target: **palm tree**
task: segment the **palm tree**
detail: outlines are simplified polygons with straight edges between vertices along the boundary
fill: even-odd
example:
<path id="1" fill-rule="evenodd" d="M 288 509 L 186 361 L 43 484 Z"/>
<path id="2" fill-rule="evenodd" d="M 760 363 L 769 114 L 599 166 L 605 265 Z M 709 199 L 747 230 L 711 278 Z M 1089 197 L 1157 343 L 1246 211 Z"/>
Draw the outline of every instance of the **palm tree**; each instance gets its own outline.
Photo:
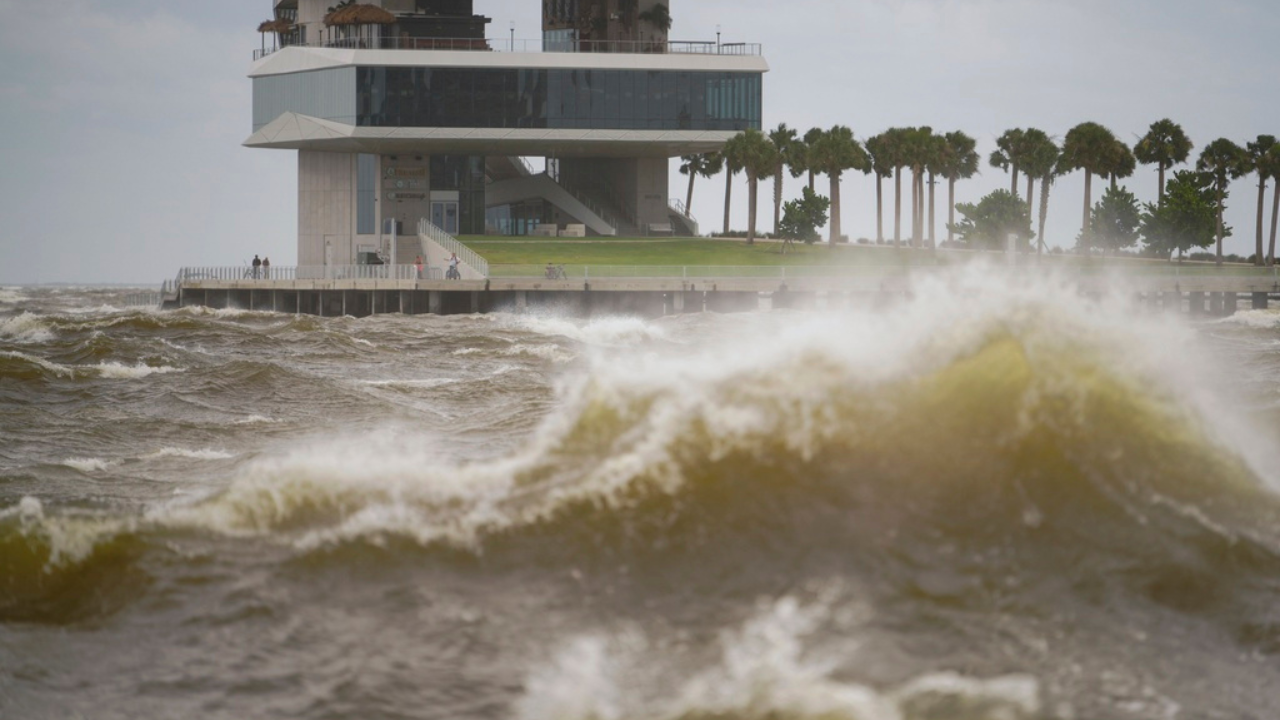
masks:
<path id="1" fill-rule="evenodd" d="M 1275 250 L 1277 231 L 1277 217 L 1280 213 L 1280 146 L 1274 146 L 1260 160 L 1258 164 L 1260 168 L 1265 168 L 1267 175 L 1274 183 L 1273 198 L 1273 203 L 1268 254 L 1268 264 L 1275 265 Z"/>
<path id="2" fill-rule="evenodd" d="M 884 139 L 883 147 L 886 152 L 888 162 L 893 168 L 895 184 L 895 196 L 894 243 L 895 247 L 900 247 L 901 237 L 901 170 L 909 164 L 908 147 L 911 128 L 891 128 L 882 134 Z"/>
<path id="3" fill-rule="evenodd" d="M 1015 128 L 1007 131 L 996 140 L 998 150 L 993 152 L 989 158 L 989 164 L 993 167 L 1005 170 L 1011 170 L 1011 193 L 1016 197 L 1018 192 L 1017 185 L 1019 170 L 1018 162 L 1020 153 L 1020 146 L 1023 136 L 1023 130 Z"/>
<path id="4" fill-rule="evenodd" d="M 871 159 L 873 172 L 876 180 L 877 230 L 877 243 L 884 243 L 883 224 L 882 180 L 893 176 L 894 171 L 889 156 L 886 137 L 884 133 L 866 139 L 864 146 Z"/>
<path id="5" fill-rule="evenodd" d="M 730 220 L 731 198 L 732 183 L 734 175 L 742 170 L 741 165 L 737 164 L 737 158 L 727 155 L 728 143 L 721 151 L 720 154 L 723 160 L 723 165 L 726 175 L 725 207 L 724 212 L 724 226 L 723 233 L 726 237 L 730 232 Z"/>
<path id="6" fill-rule="evenodd" d="M 682 163 L 679 169 L 681 173 L 689 176 L 689 183 L 685 208 L 687 213 L 691 213 L 692 199 L 695 180 L 697 176 L 708 178 L 720 172 L 724 164 L 724 158 L 720 153 L 712 152 L 703 154 L 682 156 Z"/>
<path id="7" fill-rule="evenodd" d="M 903 149 L 907 167 L 911 169 L 912 197 L 912 210 L 911 247 L 918 247 L 923 238 L 922 228 L 923 220 L 921 211 L 923 206 L 923 173 L 928 160 L 933 129 L 926 127 L 908 128 L 904 135 Z"/>
<path id="8" fill-rule="evenodd" d="M 1197 162 L 1197 171 L 1211 173 L 1214 179 L 1217 195 L 1217 227 L 1216 266 L 1222 264 L 1223 219 L 1224 203 L 1229 180 L 1238 178 L 1251 170 L 1248 153 L 1230 140 L 1224 137 L 1214 141 L 1204 148 Z"/>
<path id="9" fill-rule="evenodd" d="M 777 128 L 769 133 L 769 139 L 774 145 L 778 152 L 778 160 L 773 174 L 774 186 L 774 193 L 773 204 L 774 214 L 773 227 L 777 234 L 781 216 L 781 210 L 783 190 L 783 173 L 785 168 L 792 165 L 797 154 L 808 149 L 804 148 L 797 149 L 797 143 L 798 137 L 796 131 L 787 127 L 786 123 L 781 123 Z"/>
<path id="10" fill-rule="evenodd" d="M 1255 264 L 1260 266 L 1265 264 L 1263 252 L 1263 231 L 1266 182 L 1269 176 L 1269 169 L 1265 166 L 1264 159 L 1271 150 L 1277 146 L 1277 140 L 1275 136 L 1265 135 L 1259 135 L 1255 141 L 1247 143 L 1246 149 L 1250 160 L 1250 165 L 1258 172 L 1258 198 L 1256 228 L 1256 247 Z"/>
<path id="11" fill-rule="evenodd" d="M 928 239 L 929 247 L 936 250 L 935 196 L 936 176 L 944 174 L 947 151 L 947 142 L 944 135 L 931 135 L 927 153 L 928 191 Z"/>
<path id="12" fill-rule="evenodd" d="M 662 3 L 658 3 L 648 10 L 642 12 L 637 15 L 637 19 L 647 23 L 657 29 L 664 40 L 673 23 L 668 6 Z"/>
<path id="13" fill-rule="evenodd" d="M 1131 177 L 1136 168 L 1136 160 L 1134 154 L 1124 142 L 1117 139 L 1113 152 L 1110 170 L 1110 181 L 1112 191 L 1118 188 L 1118 179 Z"/>
<path id="14" fill-rule="evenodd" d="M 1117 140 L 1112 132 L 1100 124 L 1093 122 L 1084 122 L 1071 129 L 1065 137 L 1061 155 L 1060 166 L 1064 172 L 1080 169 L 1085 170 L 1085 186 L 1083 202 L 1083 217 L 1081 239 L 1083 253 L 1087 258 L 1090 248 L 1091 206 L 1091 179 L 1094 174 L 1104 178 L 1110 174 L 1111 164 L 1114 160 Z"/>
<path id="15" fill-rule="evenodd" d="M 1028 179 L 1028 198 L 1029 214 L 1032 209 L 1034 188 L 1032 182 L 1038 179 L 1041 184 L 1039 222 L 1037 237 L 1037 252 L 1043 252 L 1047 247 L 1044 237 L 1050 186 L 1056 176 L 1060 155 L 1060 150 L 1054 141 L 1046 133 L 1033 128 L 1026 131 L 1022 164 L 1022 169 Z"/>
<path id="16" fill-rule="evenodd" d="M 867 173 L 871 168 L 871 159 L 862 146 L 854 137 L 852 130 L 845 126 L 837 125 L 822 134 L 810 148 L 810 166 L 813 170 L 827 174 L 830 180 L 830 192 L 831 210 L 829 226 L 829 241 L 833 246 L 841 236 L 840 179 L 846 169 L 856 169 Z"/>
<path id="17" fill-rule="evenodd" d="M 811 150 L 815 142 L 826 132 L 817 126 L 807 131 L 803 138 L 803 142 L 806 149 L 805 171 L 807 174 L 807 183 L 810 190 L 814 191 L 814 184 L 815 172 L 807 160 L 808 151 Z"/>
<path id="18" fill-rule="evenodd" d="M 969 179 L 979 171 L 980 157 L 976 150 L 976 141 L 964 133 L 957 131 L 944 135 L 945 145 L 942 163 L 942 174 L 948 181 L 948 242 L 954 241 L 953 227 L 955 223 L 955 182 L 960 179 Z"/>
<path id="19" fill-rule="evenodd" d="M 1019 168 L 1026 177 L 1027 183 L 1026 199 L 1029 217 L 1034 211 L 1034 183 L 1036 179 L 1044 175 L 1045 155 L 1049 154 L 1049 147 L 1053 150 L 1052 154 L 1054 158 L 1052 162 L 1056 162 L 1057 152 L 1056 146 L 1045 132 L 1036 128 L 1029 128 L 1024 131 L 1016 150 L 1016 159 Z M 1032 172 L 1029 168 L 1032 163 L 1036 165 L 1037 172 Z M 1036 157 L 1038 153 L 1042 157 Z"/>
<path id="20" fill-rule="evenodd" d="M 754 244 L 756 228 L 758 185 L 760 178 L 769 176 L 773 172 L 777 162 L 778 151 L 764 134 L 754 129 L 749 129 L 729 140 L 724 149 L 725 157 L 741 168 L 747 175 L 749 190 L 749 208 L 747 244 Z"/>
<path id="21" fill-rule="evenodd" d="M 1173 165 L 1185 162 L 1194 146 L 1179 125 L 1168 119 L 1162 119 L 1152 124 L 1146 135 L 1142 137 L 1134 147 L 1134 154 L 1137 161 L 1143 164 L 1157 164 L 1159 174 L 1158 205 L 1162 205 L 1165 187 L 1165 174 Z"/>

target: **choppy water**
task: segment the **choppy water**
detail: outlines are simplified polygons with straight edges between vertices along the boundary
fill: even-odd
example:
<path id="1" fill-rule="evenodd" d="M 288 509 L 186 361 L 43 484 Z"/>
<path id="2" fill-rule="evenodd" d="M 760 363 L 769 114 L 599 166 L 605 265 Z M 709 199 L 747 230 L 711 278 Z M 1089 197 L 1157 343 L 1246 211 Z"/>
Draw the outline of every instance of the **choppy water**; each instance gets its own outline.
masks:
<path id="1" fill-rule="evenodd" d="M 871 312 L 706 314 L 656 320 L 519 316 L 320 318 L 231 311 L 122 310 L 122 291 L 0 288 L 0 716 L 7 718 L 432 718 L 611 719 L 1272 718 L 1280 715 L 1280 312 L 1255 311 L 1200 324 L 1082 300 L 1068 289 L 1012 287 L 976 272 L 922 290 L 914 300 Z"/>

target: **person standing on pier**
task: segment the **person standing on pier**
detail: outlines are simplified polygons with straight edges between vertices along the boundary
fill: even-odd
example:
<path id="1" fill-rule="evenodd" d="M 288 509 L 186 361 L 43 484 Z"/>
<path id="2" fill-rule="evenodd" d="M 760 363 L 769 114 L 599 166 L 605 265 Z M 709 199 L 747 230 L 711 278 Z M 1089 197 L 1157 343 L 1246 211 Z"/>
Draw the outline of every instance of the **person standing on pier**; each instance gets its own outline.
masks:
<path id="1" fill-rule="evenodd" d="M 264 257 L 262 263 L 262 273 L 264 279 L 270 279 L 270 264 L 269 257 Z"/>
<path id="2" fill-rule="evenodd" d="M 418 280 L 423 279 L 424 263 L 421 255 L 418 255 L 415 260 L 416 275 Z"/>
<path id="3" fill-rule="evenodd" d="M 459 264 L 459 260 L 456 253 L 451 253 L 451 256 L 448 261 L 449 270 L 448 275 L 449 279 L 460 279 Z"/>
<path id="4" fill-rule="evenodd" d="M 259 278 L 262 264 L 261 260 L 256 253 L 252 262 L 252 278 L 256 280 Z"/>

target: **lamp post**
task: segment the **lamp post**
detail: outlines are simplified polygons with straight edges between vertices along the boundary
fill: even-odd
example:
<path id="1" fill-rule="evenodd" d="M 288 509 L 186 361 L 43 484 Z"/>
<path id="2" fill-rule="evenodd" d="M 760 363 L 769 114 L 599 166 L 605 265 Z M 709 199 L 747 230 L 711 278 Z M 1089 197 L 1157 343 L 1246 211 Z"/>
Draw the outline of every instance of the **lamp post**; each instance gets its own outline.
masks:
<path id="1" fill-rule="evenodd" d="M 721 44 L 721 27 L 718 23 L 716 26 L 716 33 L 717 39 L 716 43 L 717 49 L 717 54 L 721 53 L 720 52 Z"/>
<path id="2" fill-rule="evenodd" d="M 510 39 L 511 43 L 510 47 L 510 51 L 514 52 L 515 48 L 514 45 L 514 33 L 515 25 L 514 21 L 510 21 L 509 23 Z"/>

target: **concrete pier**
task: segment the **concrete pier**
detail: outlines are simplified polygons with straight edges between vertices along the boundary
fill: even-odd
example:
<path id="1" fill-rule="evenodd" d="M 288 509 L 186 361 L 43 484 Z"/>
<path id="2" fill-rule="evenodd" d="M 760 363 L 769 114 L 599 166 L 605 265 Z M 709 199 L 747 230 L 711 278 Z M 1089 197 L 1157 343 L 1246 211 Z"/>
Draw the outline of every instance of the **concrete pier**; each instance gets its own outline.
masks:
<path id="1" fill-rule="evenodd" d="M 727 278 L 696 280 L 680 277 L 600 278 L 585 279 L 501 278 L 466 280 L 326 279 L 305 280 L 263 279 L 188 279 L 178 283 L 175 294 L 165 298 L 165 307 L 198 306 L 319 315 L 329 317 L 348 315 L 358 317 L 387 313 L 442 315 L 497 312 L 551 312 L 573 318 L 625 313 L 647 317 L 708 311 L 720 313 L 757 311 L 763 306 L 781 309 L 885 308 L 912 296 L 911 276 L 898 269 L 880 274 L 860 274 L 847 277 Z M 1225 275 L 1141 277 L 1118 281 L 1104 276 L 1080 278 L 1077 289 L 1084 298 L 1097 299 L 1120 292 L 1135 299 L 1134 307 L 1223 317 L 1237 311 L 1241 293 L 1248 294 L 1252 309 L 1267 309 L 1272 298 L 1280 299 L 1280 283 L 1267 276 Z"/>

